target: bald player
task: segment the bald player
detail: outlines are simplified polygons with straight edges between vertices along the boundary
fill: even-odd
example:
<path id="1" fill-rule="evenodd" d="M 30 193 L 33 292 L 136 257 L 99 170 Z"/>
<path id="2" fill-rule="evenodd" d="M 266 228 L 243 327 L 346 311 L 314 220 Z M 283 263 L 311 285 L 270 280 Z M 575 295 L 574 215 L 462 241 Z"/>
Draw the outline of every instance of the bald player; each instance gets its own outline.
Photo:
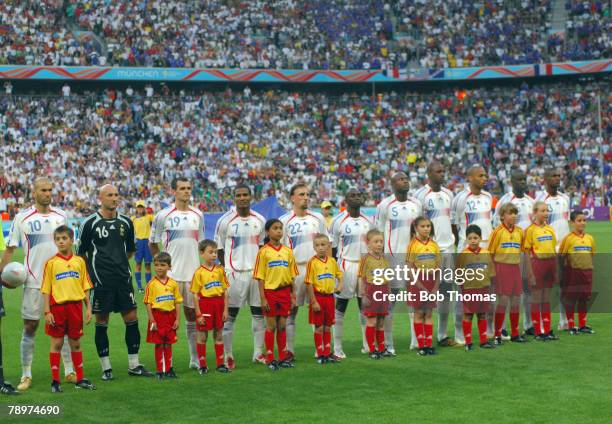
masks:
<path id="1" fill-rule="evenodd" d="M 298 275 L 295 279 L 296 307 L 288 318 L 286 323 L 288 359 L 290 362 L 294 357 L 294 346 L 296 326 L 295 322 L 298 308 L 304 305 L 307 293 L 304 281 L 307 263 L 316 253 L 313 246 L 313 241 L 316 234 L 328 235 L 327 227 L 325 218 L 319 213 L 309 209 L 310 191 L 308 186 L 302 182 L 291 187 L 289 194 L 292 206 L 292 210 L 279 218 L 283 225 L 283 236 L 282 243 L 292 249 L 298 266 Z"/>
<path id="2" fill-rule="evenodd" d="M 424 213 L 431 221 L 435 231 L 434 239 L 439 247 L 442 258 L 441 269 L 450 269 L 454 268 L 455 236 L 452 229 L 451 214 L 451 207 L 454 197 L 452 192 L 443 185 L 445 181 L 445 168 L 439 161 L 432 161 L 427 166 L 428 183 L 415 192 L 415 197 L 421 202 Z M 444 294 L 444 300 L 438 303 L 438 323 L 437 338 L 439 346 L 448 346 L 453 344 L 447 333 L 449 312 L 454 310 L 455 343 L 464 344 L 462 321 L 462 313 L 461 302 L 451 302 L 449 291 L 453 290 L 453 281 L 447 281 L 443 280 L 440 285 L 439 291 Z"/>
<path id="3" fill-rule="evenodd" d="M 421 202 L 416 198 L 408 195 L 410 185 L 408 176 L 403 172 L 398 172 L 393 175 L 391 179 L 392 194 L 381 201 L 377 207 L 376 212 L 375 225 L 384 235 L 384 252 L 392 268 L 398 265 L 404 265 L 408 245 L 410 241 L 410 227 L 414 219 L 421 215 Z M 390 309 L 389 314 L 385 319 L 385 335 L 386 351 L 381 353 L 385 356 L 395 356 L 392 327 L 393 323 L 393 311 L 396 302 L 390 302 Z M 391 291 L 396 294 L 406 288 L 406 282 L 401 280 L 393 280 L 390 284 Z M 416 337 L 414 343 L 416 347 Z"/>
<path id="4" fill-rule="evenodd" d="M 492 195 L 483 189 L 488 181 L 488 176 L 485 170 L 481 165 L 475 164 L 470 167 L 467 172 L 467 180 L 468 184 L 466 188 L 454 197 L 451 207 L 451 220 L 454 234 L 458 234 L 457 241 L 457 251 L 461 252 L 467 247 L 466 236 L 466 230 L 469 225 L 476 225 L 481 229 L 482 235 L 480 244 L 481 248 L 486 248 L 489 242 L 489 238 L 492 232 Z M 487 314 L 488 326 L 488 335 L 493 336 L 493 327 L 492 314 Z"/>
<path id="5" fill-rule="evenodd" d="M 488 245 L 489 237 L 492 232 L 492 195 L 483 189 L 488 181 L 488 176 L 484 168 L 480 165 L 472 165 L 467 172 L 467 178 L 468 184 L 466 188 L 456 195 L 451 206 L 451 219 L 453 230 L 458 236 L 458 247 L 457 251 L 463 251 L 467 245 L 465 231 L 469 225 L 477 225 L 481 229 L 482 235 L 481 247 L 485 247 Z"/>
<path id="6" fill-rule="evenodd" d="M 364 195 L 358 190 L 353 188 L 348 190 L 345 196 L 346 210 L 337 215 L 332 222 L 332 251 L 344 275 L 344 288 L 336 298 L 336 304 L 334 334 L 334 356 L 339 359 L 347 358 L 342 345 L 345 314 L 349 300 L 357 296 L 359 264 L 362 255 L 367 253 L 366 235 L 369 230 L 375 228 L 373 224 L 360 210 L 364 203 Z M 362 347 L 367 349 L 367 343 L 365 339 L 365 318 L 361 312 L 361 298 L 358 297 L 359 317 L 362 333 Z"/>
<path id="7" fill-rule="evenodd" d="M 494 226 L 498 226 L 501 222 L 499 212 L 502 205 L 506 203 L 512 203 L 518 208 L 518 214 L 516 224 L 525 231 L 532 223 L 533 204 L 535 204 L 535 200 L 526 194 L 528 188 L 526 174 L 522 171 L 517 169 L 512 171 L 511 176 L 511 181 L 512 191 L 505 194 L 498 200 L 494 216 Z M 521 268 L 523 284 L 523 293 L 521 296 L 521 302 L 523 305 L 524 316 L 523 323 L 526 335 L 536 335 L 532 326 L 530 303 L 531 302 L 530 289 L 526 274 L 525 263 L 521 259 Z"/>
<path id="8" fill-rule="evenodd" d="M 95 315 L 95 343 L 103 372 L 102 380 L 109 381 L 114 379 L 110 358 L 108 331 L 108 325 L 111 311 L 121 313 L 125 326 L 125 341 L 128 353 L 128 374 L 132 376 L 153 376 L 139 361 L 140 334 L 138 324 L 137 308 L 132 281 L 132 274 L 129 260 L 136 250 L 134 228 L 131 219 L 117 211 L 120 199 L 118 190 L 114 185 L 106 184 L 99 189 L 98 194 L 100 205 L 98 211 L 86 218 L 80 226 L 77 253 L 85 259 L 89 275 L 94 285 L 92 303 L 92 310 Z"/>
<path id="9" fill-rule="evenodd" d="M 24 264 L 28 271 L 28 277 L 24 286 L 21 313 L 23 321 L 23 331 L 20 345 L 22 369 L 22 377 L 17 389 L 21 391 L 27 390 L 32 385 L 32 377 L 31 368 L 34 354 L 35 336 L 44 307 L 43 298 L 40 290 L 44 268 L 47 261 L 57 253 L 57 249 L 53 239 L 53 233 L 56 228 L 67 223 L 67 217 L 64 211 L 51 206 L 53 190 L 53 184 L 48 177 L 39 177 L 34 180 L 32 190 L 34 204 L 16 215 L 14 219 L 6 241 L 6 248 L 0 264 L 0 274 L 4 268 L 11 261 L 16 248 L 22 245 L 24 256 Z M 67 382 L 76 383 L 76 375 L 74 371 L 68 343 L 65 337 L 62 355 Z"/>
<path id="10" fill-rule="evenodd" d="M 548 210 L 548 223 L 553 229 L 557 238 L 556 250 L 559 251 L 561 241 L 570 233 L 569 222 L 570 206 L 570 202 L 569 198 L 566 194 L 559 192 L 561 180 L 561 173 L 559 169 L 555 168 L 547 168 L 544 175 L 545 191 L 536 197 L 536 201 L 542 201 L 546 203 Z M 567 320 L 562 303 L 560 302 L 559 330 L 568 330 Z M 557 275 L 561 276 L 564 274 L 560 271 Z"/>

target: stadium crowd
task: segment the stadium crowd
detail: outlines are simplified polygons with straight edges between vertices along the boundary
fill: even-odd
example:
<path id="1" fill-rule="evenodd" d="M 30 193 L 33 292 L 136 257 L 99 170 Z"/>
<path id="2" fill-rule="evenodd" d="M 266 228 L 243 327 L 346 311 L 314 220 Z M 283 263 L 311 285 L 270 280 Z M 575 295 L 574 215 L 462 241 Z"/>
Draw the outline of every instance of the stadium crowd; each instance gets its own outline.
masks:
<path id="1" fill-rule="evenodd" d="M 449 187 L 457 192 L 464 184 L 466 163 L 484 163 L 490 174 L 488 190 L 500 197 L 508 187 L 510 168 L 519 166 L 528 173 L 531 194 L 540 189 L 544 165 L 555 164 L 564 170 L 563 190 L 571 196 L 573 205 L 597 206 L 612 203 L 610 132 L 612 128 L 608 83 L 586 83 L 474 89 L 459 94 L 451 90 L 428 93 L 387 93 L 372 97 L 368 95 L 245 90 L 208 92 L 148 88 L 148 95 L 132 88 L 58 96 L 14 94 L 0 98 L 0 154 L 5 172 L 0 178 L 0 210 L 13 211 L 29 202 L 31 174 L 46 174 L 54 180 L 58 189 L 54 203 L 76 217 L 87 215 L 97 203 L 95 189 L 103 181 L 113 181 L 129 204 L 144 198 L 155 211 L 170 201 L 169 180 L 179 173 L 194 180 L 194 203 L 203 211 L 225 210 L 230 202 L 230 187 L 240 181 L 253 185 L 256 199 L 276 194 L 286 205 L 287 188 L 300 178 L 310 183 L 317 200 L 329 199 L 338 204 L 350 186 L 358 187 L 370 195 L 371 206 L 384 197 L 390 172 L 403 169 L 410 177 L 412 188 L 418 188 L 425 176 L 426 162 L 437 157 L 448 166 Z M 601 97 L 602 140 L 598 134 L 597 92 Z"/>
<path id="2" fill-rule="evenodd" d="M 421 41 L 417 48 L 421 66 L 429 68 L 450 67 L 481 66 L 500 64 L 540 63 L 544 59 L 545 43 L 542 34 L 550 24 L 550 12 L 552 1 L 548 0 L 500 1 L 480 3 L 464 0 L 437 1 L 431 0 L 402 0 L 395 2 L 393 12 L 401 23 L 400 28 L 409 33 L 418 35 Z"/>
<path id="3" fill-rule="evenodd" d="M 500 0 L 477 3 L 466 0 L 349 0 L 341 2 L 286 0 L 258 1 L 204 0 L 195 2 L 180 0 L 142 2 L 135 0 L 70 0 L 20 1 L 8 0 L 0 4 L 0 64 L 89 65 L 222 68 L 369 69 L 403 68 L 417 62 L 424 67 L 456 67 L 610 58 L 612 25 L 609 2 L 571 0 L 567 2 L 568 16 L 565 36 L 550 33 L 552 0 Z M 107 48 L 101 48 L 92 37 L 73 35 L 76 30 L 94 32 Z"/>

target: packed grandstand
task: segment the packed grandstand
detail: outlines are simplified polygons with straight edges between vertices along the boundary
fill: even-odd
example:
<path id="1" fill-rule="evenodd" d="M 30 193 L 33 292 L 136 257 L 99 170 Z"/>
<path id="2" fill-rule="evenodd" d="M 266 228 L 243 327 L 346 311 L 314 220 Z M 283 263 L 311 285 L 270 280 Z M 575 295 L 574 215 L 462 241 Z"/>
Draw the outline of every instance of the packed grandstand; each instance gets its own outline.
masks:
<path id="1" fill-rule="evenodd" d="M 320 69 L 372 69 L 421 67 L 454 67 L 555 62 L 609 58 L 612 49 L 611 34 L 610 2 L 601 0 L 500 0 L 490 1 L 452 0 L 349 0 L 334 2 L 322 0 L 265 0 L 248 1 L 226 0 L 170 1 L 108 0 L 6 0 L 0 3 L 0 64 L 49 65 L 73 65 L 226 68 Z"/>
<path id="2" fill-rule="evenodd" d="M 597 95 L 609 95 L 609 82 L 595 82 L 474 89 L 466 91 L 461 101 L 453 90 L 419 93 L 384 93 L 374 99 L 369 95 L 226 89 L 220 92 L 150 90 L 151 96 L 132 88 L 63 95 L 4 95 L 0 101 L 0 131 L 5 135 L 0 150 L 7 170 L 25 170 L 29 172 L 8 172 L 0 177 L 0 210 L 12 210 L 15 204 L 23 205 L 28 198 L 30 172 L 41 170 L 55 180 L 59 189 L 55 203 L 78 217 L 87 214 L 97 203 L 95 188 L 103 181 L 113 181 L 126 199 L 147 199 L 156 210 L 172 196 L 167 190 L 170 179 L 179 174 L 194 179 L 196 204 L 204 211 L 224 210 L 229 204 L 232 186 L 241 181 L 253 185 L 256 199 L 276 194 L 281 200 L 292 183 L 301 178 L 311 183 L 317 200 L 327 199 L 339 203 L 349 186 L 359 187 L 371 195 L 371 205 L 383 198 L 391 171 L 406 170 L 415 189 L 423 183 L 427 161 L 435 157 L 449 165 L 449 187 L 457 190 L 464 184 L 465 161 L 485 163 L 490 173 L 489 190 L 501 196 L 507 188 L 511 167 L 522 167 L 528 174 L 531 194 L 540 189 L 544 166 L 553 164 L 565 169 L 564 189 L 572 198 L 575 206 L 587 201 L 589 206 L 609 205 L 612 194 L 609 170 L 612 153 L 599 136 Z M 600 99 L 606 141 L 612 129 L 610 98 Z"/>

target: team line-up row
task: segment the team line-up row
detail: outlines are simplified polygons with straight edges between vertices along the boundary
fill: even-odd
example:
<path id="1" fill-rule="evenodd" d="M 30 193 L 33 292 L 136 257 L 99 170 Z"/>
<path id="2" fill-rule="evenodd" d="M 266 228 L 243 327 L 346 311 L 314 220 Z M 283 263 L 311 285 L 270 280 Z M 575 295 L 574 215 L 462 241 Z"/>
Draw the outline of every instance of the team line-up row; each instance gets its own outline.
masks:
<path id="1" fill-rule="evenodd" d="M 234 190 L 235 206 L 218 220 L 214 241 L 203 241 L 203 214 L 189 205 L 191 181 L 182 177 L 171 182 L 176 201 L 152 220 L 141 212 L 132 220 L 117 212 L 119 193 L 111 184 L 99 188 L 100 210 L 85 220 L 80 228 L 77 252 L 86 264 L 86 272 L 77 273 L 79 278 L 91 277 L 93 288 L 91 309 L 96 316 L 96 345 L 105 380 L 113 379 L 106 331 L 110 312 L 121 312 L 126 325 L 129 371 L 131 375 L 152 375 L 137 360 L 140 341 L 129 259 L 135 250 L 137 262 L 147 262 L 147 246 L 155 257 L 156 277 L 148 282 L 145 299 L 149 313 L 148 340 L 155 344 L 159 378 L 173 377 L 171 348 L 179 321 L 176 304 L 183 302 L 190 353 L 190 366 L 206 374 L 205 331 L 213 330 L 218 371 L 231 371 L 235 366 L 232 347 L 234 325 L 239 309 L 248 303 L 253 317 L 254 361 L 266 363 L 271 369 L 293 366 L 296 313 L 308 297 L 310 301 L 310 322 L 314 325 L 318 362 L 338 361 L 347 357 L 342 348 L 344 316 L 350 298 L 359 297 L 364 348 L 375 358 L 395 355 L 391 326 L 394 302 L 375 301 L 374 291 L 396 293 L 405 288 L 405 282 L 393 279 L 382 285 L 371 284 L 375 271 L 406 262 L 412 268 L 454 267 L 451 257 L 458 240 L 457 267 L 487 269 L 487 278 L 464 283 L 462 292 L 497 294 L 498 304 L 489 320 L 479 319 L 479 336 L 493 335 L 495 343 L 500 344 L 505 312 L 509 305 L 512 341 L 525 341 L 518 333 L 519 298 L 524 293 L 526 322 L 540 341 L 556 338 L 550 329 L 549 288 L 558 279 L 555 252 L 562 252 L 566 261 L 562 275 L 565 310 L 572 333 L 593 331 L 586 326 L 586 309 L 592 274 L 584 258 L 595 252 L 594 239 L 584 232 L 584 215 L 571 216 L 576 230 L 570 234 L 568 225 L 569 205 L 558 190 L 560 173 L 553 169 L 546 171 L 547 197 L 539 204 L 524 194 L 524 173 L 514 172 L 512 198 L 500 201 L 494 218 L 502 223 L 493 232 L 491 216 L 491 196 L 483 190 L 487 175 L 481 166 L 468 169 L 469 187 L 455 196 L 443 187 L 444 167 L 433 161 L 428 168 L 429 183 L 410 197 L 408 177 L 400 172 L 390 180 L 394 194 L 379 204 L 374 224 L 359 212 L 364 200 L 361 192 L 351 188 L 346 194 L 347 209 L 334 218 L 329 229 L 323 216 L 308 209 L 309 191 L 305 184 L 297 184 L 289 190 L 293 210 L 276 220 L 267 220 L 250 209 L 251 188 L 238 184 Z M 50 206 L 52 184 L 41 177 L 34 183 L 35 205 L 15 217 L 1 266 L 9 262 L 15 247 L 23 244 L 30 276 L 25 288 L 22 309 L 24 332 L 21 345 L 23 374 L 18 390 L 28 390 L 32 381 L 33 334 L 44 308 L 48 333 L 68 327 L 59 325 L 52 309 L 63 305 L 52 294 L 47 305 L 40 291 L 45 267 L 54 262 L 70 268 L 80 257 L 63 256 L 52 234 L 65 220 L 65 215 Z M 431 313 L 437 302 L 416 300 L 410 303 L 414 346 L 421 355 L 433 353 Z M 485 319 L 491 302 L 456 302 L 455 307 L 455 341 L 471 349 L 471 314 Z M 408 292 L 449 291 L 449 282 L 422 278 L 408 286 Z M 439 305 L 438 344 L 453 343 L 446 335 L 450 305 Z M 52 368 L 59 370 L 59 339 L 52 346 Z M 57 283 L 76 276 L 60 268 L 54 275 Z M 580 315 L 580 329 L 575 328 L 573 316 L 576 305 Z M 142 238 L 142 221 L 149 221 L 150 234 Z M 279 362 L 275 361 L 273 345 L 275 337 L 279 348 Z M 76 312 L 63 308 L 67 324 Z M 70 371 L 69 355 L 63 354 L 65 370 Z M 334 324 L 334 355 L 331 351 L 331 328 Z M 196 279 L 199 273 L 202 284 L 199 293 Z M 519 259 L 526 249 L 528 261 Z M 492 345 L 481 337 L 482 347 Z M 83 361 L 77 356 L 77 372 Z M 54 373 L 53 380 L 59 387 L 59 378 Z"/>

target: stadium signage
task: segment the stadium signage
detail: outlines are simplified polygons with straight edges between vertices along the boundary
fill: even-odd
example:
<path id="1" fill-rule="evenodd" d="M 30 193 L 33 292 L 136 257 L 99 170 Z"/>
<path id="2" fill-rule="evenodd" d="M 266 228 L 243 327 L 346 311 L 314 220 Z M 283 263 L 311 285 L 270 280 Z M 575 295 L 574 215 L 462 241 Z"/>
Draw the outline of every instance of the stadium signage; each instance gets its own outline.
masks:
<path id="1" fill-rule="evenodd" d="M 50 66 L 0 66 L 0 79 L 56 80 L 138 81 L 163 82 L 176 81 L 211 82 L 294 83 L 394 83 L 414 81 L 448 81 L 521 78 L 601 73 L 612 72 L 612 59 L 604 60 L 545 64 L 477 67 L 430 69 L 406 69 L 399 72 L 388 70 L 287 70 L 265 69 L 229 69 L 173 68 L 115 67 L 72 67 Z"/>

